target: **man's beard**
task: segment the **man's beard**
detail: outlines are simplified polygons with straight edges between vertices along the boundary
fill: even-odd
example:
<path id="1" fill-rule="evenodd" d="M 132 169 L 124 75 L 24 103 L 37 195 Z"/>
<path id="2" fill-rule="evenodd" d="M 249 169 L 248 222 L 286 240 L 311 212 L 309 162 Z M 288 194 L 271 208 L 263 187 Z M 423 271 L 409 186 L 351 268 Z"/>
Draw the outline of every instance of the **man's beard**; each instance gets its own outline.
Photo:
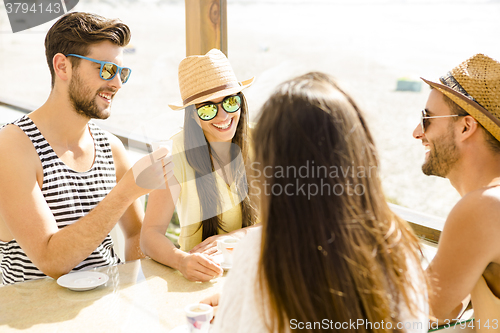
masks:
<path id="1" fill-rule="evenodd" d="M 104 92 L 104 90 L 102 89 L 93 94 L 89 88 L 84 86 L 76 71 L 75 71 L 71 79 L 69 87 L 69 98 L 72 105 L 75 110 L 78 114 L 91 119 L 107 119 L 110 115 L 108 108 L 101 110 L 97 104 L 96 98 L 100 92 Z M 112 91 L 108 91 L 112 93 Z"/>
<path id="2" fill-rule="evenodd" d="M 425 175 L 433 175 L 445 178 L 459 159 L 459 153 L 455 143 L 455 136 L 452 128 L 450 128 L 451 135 L 447 134 L 443 135 L 432 142 L 432 148 L 429 152 L 428 160 L 422 165 L 422 170 Z"/>

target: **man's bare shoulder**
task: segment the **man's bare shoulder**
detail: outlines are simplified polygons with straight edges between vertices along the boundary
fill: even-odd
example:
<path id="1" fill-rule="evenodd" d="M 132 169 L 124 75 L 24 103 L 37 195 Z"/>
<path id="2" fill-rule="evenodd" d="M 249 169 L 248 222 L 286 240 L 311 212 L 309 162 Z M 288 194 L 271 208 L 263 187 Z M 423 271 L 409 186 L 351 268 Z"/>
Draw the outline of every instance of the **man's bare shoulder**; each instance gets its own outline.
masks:
<path id="1" fill-rule="evenodd" d="M 488 186 L 472 191 L 468 193 L 459 201 L 455 207 L 462 213 L 464 213 L 468 215 L 471 214 L 475 216 L 487 217 L 490 215 L 497 216 L 498 218 L 500 211 L 500 186 Z"/>
<path id="2" fill-rule="evenodd" d="M 31 202 L 28 197 L 37 181 L 41 184 L 43 176 L 41 162 L 35 149 L 31 141 L 23 131 L 15 125 L 8 125 L 0 130 L 0 185 L 0 215 L 3 217 L 0 220 L 0 239 L 7 241 L 11 240 L 13 236 L 7 226 L 6 221 L 10 221 L 12 215 L 19 215 L 19 211 L 15 211 L 16 207 L 21 203 Z"/>
<path id="3" fill-rule="evenodd" d="M 18 126 L 10 124 L 4 127 L 0 131 L 0 156 L 9 158 L 5 159 L 11 161 L 14 159 L 22 161 L 29 162 L 39 161 L 35 148 L 29 138 Z"/>
<path id="4" fill-rule="evenodd" d="M 463 197 L 455 206 L 451 211 L 447 219 L 443 232 L 451 233 L 456 235 L 460 234 L 465 237 L 470 241 L 484 242 L 491 238 L 500 237 L 500 225 L 498 222 L 498 216 L 500 216 L 500 187 L 486 187 L 470 192 Z"/>
<path id="5" fill-rule="evenodd" d="M 500 255 L 500 244 L 498 240 L 500 236 L 500 223 L 497 222 L 500 215 L 500 187 L 485 187 L 466 194 L 454 207 L 449 214 L 440 237 L 438 251 L 435 258 L 437 264 L 434 266 L 443 266 L 439 270 L 442 275 L 446 269 L 455 272 L 460 271 L 459 266 L 467 270 L 460 273 L 464 283 L 464 276 L 474 276 L 468 280 L 465 289 L 468 294 L 489 263 L 499 261 Z"/>
<path id="6" fill-rule="evenodd" d="M 474 192 L 478 192 L 478 195 L 480 195 L 486 200 L 492 200 L 497 202 L 500 203 L 500 185 L 495 185 L 497 186 L 493 186 L 485 187 L 479 190 L 478 190 Z"/>
<path id="7" fill-rule="evenodd" d="M 4 127 L 0 129 L 0 138 L 1 142 L 6 142 L 7 140 L 16 141 L 16 139 L 20 139 L 23 136 L 27 137 L 26 136 L 26 135 L 18 126 L 11 124 L 9 124 Z"/>

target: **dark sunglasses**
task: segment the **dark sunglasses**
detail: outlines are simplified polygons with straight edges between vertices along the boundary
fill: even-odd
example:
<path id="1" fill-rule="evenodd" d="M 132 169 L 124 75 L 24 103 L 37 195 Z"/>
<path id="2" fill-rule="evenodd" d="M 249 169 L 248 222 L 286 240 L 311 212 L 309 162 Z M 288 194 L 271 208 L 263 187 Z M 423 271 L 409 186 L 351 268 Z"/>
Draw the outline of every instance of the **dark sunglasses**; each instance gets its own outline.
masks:
<path id="1" fill-rule="evenodd" d="M 452 115 L 434 116 L 427 116 L 427 112 L 426 110 L 422 110 L 421 113 L 422 113 L 421 118 L 421 127 L 422 133 L 425 133 L 426 128 L 428 124 L 427 118 L 428 119 L 437 118 L 456 117 L 461 116 L 459 115 Z"/>
<path id="2" fill-rule="evenodd" d="M 74 54 L 68 54 L 67 57 L 70 56 L 76 57 L 87 60 L 97 63 L 101 65 L 100 70 L 100 77 L 104 80 L 109 81 L 113 79 L 116 75 L 118 73 L 121 81 L 123 84 L 127 82 L 129 78 L 131 73 L 131 69 L 126 67 L 121 67 L 116 64 L 111 62 L 101 61 L 83 56 Z"/>
<path id="3" fill-rule="evenodd" d="M 241 93 L 236 95 L 228 96 L 224 98 L 221 102 L 217 103 L 209 102 L 208 103 L 196 108 L 198 116 L 201 120 L 208 121 L 216 117 L 218 110 L 218 105 L 222 105 L 222 108 L 228 113 L 233 113 L 241 109 L 242 99 Z"/>

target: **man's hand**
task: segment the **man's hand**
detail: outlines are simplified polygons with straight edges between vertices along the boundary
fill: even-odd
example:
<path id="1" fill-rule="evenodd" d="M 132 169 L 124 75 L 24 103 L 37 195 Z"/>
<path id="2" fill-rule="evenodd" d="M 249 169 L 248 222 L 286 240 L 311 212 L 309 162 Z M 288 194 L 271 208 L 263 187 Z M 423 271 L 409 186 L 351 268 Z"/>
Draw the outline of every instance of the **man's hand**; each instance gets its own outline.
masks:
<path id="1" fill-rule="evenodd" d="M 172 160 L 172 157 L 167 148 L 162 147 L 152 153 L 145 156 L 136 162 L 123 178 L 130 182 L 134 182 L 136 186 L 135 191 L 137 197 L 148 193 L 155 189 L 165 189 L 167 186 L 167 180 L 174 175 L 174 164 Z M 126 187 L 131 190 L 130 186 Z"/>
<path id="2" fill-rule="evenodd" d="M 198 281 L 205 282 L 209 281 L 218 276 L 222 276 L 223 270 L 220 265 L 211 260 L 207 255 L 201 254 L 195 253 L 197 254 L 189 254 L 181 260 L 179 270 L 188 280 L 193 281 Z"/>

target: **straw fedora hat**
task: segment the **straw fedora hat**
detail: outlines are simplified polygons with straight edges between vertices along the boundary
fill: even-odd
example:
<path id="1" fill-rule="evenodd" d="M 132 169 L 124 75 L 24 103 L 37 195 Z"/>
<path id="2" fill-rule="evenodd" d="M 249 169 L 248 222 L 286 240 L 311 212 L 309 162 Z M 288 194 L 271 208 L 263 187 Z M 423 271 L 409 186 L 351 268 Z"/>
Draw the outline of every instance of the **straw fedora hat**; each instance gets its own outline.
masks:
<path id="1" fill-rule="evenodd" d="M 179 86 L 181 94 L 182 102 L 176 104 L 168 104 L 174 110 L 179 110 L 191 105 L 238 93 L 253 84 L 254 78 L 240 82 L 239 83 L 226 56 L 219 49 L 212 49 L 206 55 L 196 56 L 190 56 L 183 59 L 179 65 L 178 75 L 179 79 Z"/>
<path id="2" fill-rule="evenodd" d="M 434 82 L 421 78 L 422 80 L 448 97 L 461 107 L 472 116 L 488 131 L 500 142 L 500 62 L 482 54 L 476 54 L 460 64 L 445 75 L 439 79 L 441 83 Z"/>

